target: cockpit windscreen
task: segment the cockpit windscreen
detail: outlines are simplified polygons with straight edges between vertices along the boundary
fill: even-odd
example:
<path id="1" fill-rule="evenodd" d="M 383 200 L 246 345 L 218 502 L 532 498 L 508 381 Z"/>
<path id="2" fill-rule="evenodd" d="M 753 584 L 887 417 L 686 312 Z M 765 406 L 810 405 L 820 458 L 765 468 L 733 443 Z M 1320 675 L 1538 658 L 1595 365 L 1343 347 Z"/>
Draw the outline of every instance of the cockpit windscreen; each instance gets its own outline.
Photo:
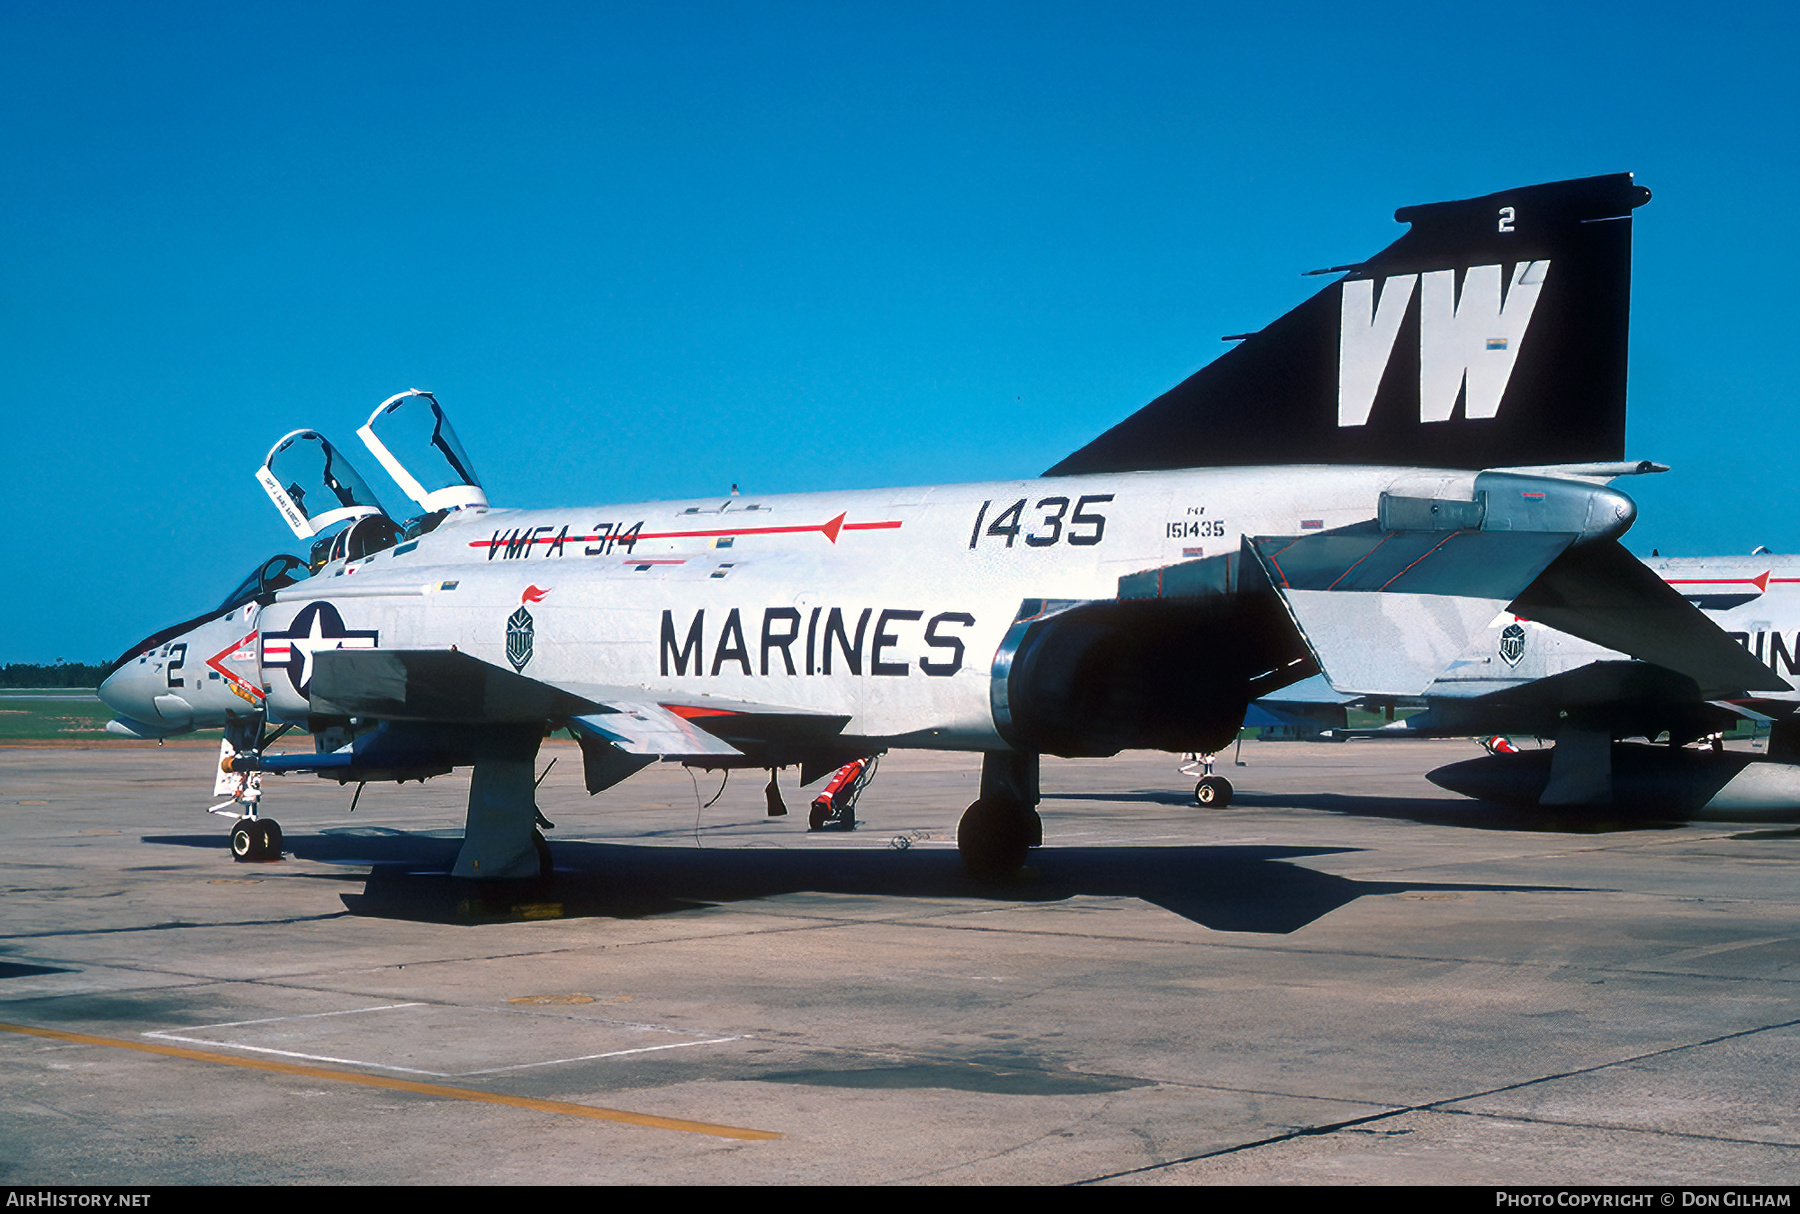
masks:
<path id="1" fill-rule="evenodd" d="M 306 563 L 294 555 L 279 554 L 258 565 L 226 598 L 216 611 L 222 612 L 311 576 Z"/>

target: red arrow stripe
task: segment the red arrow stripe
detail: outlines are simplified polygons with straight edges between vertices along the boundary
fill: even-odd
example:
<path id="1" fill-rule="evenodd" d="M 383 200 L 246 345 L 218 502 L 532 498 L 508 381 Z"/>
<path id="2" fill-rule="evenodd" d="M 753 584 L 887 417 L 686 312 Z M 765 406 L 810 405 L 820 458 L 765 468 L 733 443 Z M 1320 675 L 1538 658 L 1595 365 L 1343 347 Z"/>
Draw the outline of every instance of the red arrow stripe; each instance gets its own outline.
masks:
<path id="1" fill-rule="evenodd" d="M 249 642 L 256 640 L 259 631 L 253 630 L 246 636 L 207 659 L 205 665 L 218 673 L 225 679 L 243 689 L 258 699 L 263 698 L 264 694 L 260 687 L 254 685 L 221 664 L 222 660 Z"/>
<path id="2" fill-rule="evenodd" d="M 763 535 L 822 533 L 835 544 L 839 530 L 850 531 L 896 529 L 904 525 L 902 520 L 860 523 L 844 523 L 842 514 L 824 524 L 641 533 L 635 536 L 610 535 L 560 536 L 562 544 L 596 542 L 609 538 L 621 543 L 686 538 L 716 538 Z M 508 545 L 509 540 L 472 540 L 468 546 L 477 549 Z M 558 542 L 557 536 L 540 536 L 529 540 L 515 539 L 509 543 L 548 544 Z"/>
<path id="3" fill-rule="evenodd" d="M 1772 580 L 1769 573 L 1765 573 L 1755 578 L 1668 579 L 1669 585 L 1753 585 L 1760 591 L 1766 591 L 1767 584 Z M 1789 582 L 1797 579 L 1772 579 L 1778 582 Z"/>

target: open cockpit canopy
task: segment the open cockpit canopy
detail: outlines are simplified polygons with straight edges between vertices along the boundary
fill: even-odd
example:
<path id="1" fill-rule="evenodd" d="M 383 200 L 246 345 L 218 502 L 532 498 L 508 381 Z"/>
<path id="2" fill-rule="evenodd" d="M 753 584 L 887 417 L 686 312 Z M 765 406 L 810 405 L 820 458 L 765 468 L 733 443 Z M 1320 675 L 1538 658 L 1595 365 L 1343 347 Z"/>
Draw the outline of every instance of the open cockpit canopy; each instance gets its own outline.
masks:
<path id="1" fill-rule="evenodd" d="M 297 537 L 309 539 L 332 525 L 385 514 L 376 496 L 352 465 L 315 430 L 295 430 L 276 443 L 255 475 Z"/>
<path id="2" fill-rule="evenodd" d="M 403 491 L 427 513 L 456 509 L 486 507 L 488 502 L 477 475 L 442 408 L 431 393 L 413 389 L 390 398 L 379 405 L 357 434 Z"/>

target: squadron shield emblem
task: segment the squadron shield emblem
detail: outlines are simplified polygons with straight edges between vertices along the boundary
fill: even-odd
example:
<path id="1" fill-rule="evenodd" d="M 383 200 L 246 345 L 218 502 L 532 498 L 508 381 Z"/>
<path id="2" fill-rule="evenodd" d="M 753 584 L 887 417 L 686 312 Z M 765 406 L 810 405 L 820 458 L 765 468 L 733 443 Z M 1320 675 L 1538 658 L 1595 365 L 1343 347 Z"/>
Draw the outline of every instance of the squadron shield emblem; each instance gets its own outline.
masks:
<path id="1" fill-rule="evenodd" d="M 522 605 L 509 618 L 507 623 L 506 644 L 507 657 L 516 670 L 521 672 L 531 659 L 533 651 L 534 629 L 532 616 Z"/>
<path id="2" fill-rule="evenodd" d="M 1527 633 L 1517 622 L 1507 625 L 1500 635 L 1498 646 L 1499 655 L 1510 666 L 1516 666 L 1521 659 L 1525 649 Z"/>

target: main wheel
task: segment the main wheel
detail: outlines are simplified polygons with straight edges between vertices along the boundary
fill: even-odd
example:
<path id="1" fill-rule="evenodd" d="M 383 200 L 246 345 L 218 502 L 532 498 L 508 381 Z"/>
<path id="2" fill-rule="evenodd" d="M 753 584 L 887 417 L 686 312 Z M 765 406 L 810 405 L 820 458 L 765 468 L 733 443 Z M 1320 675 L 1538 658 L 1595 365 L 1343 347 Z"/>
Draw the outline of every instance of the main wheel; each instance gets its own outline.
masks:
<path id="1" fill-rule="evenodd" d="M 249 819 L 242 819 L 233 826 L 230 833 L 230 849 L 236 862 L 247 862 L 262 859 L 262 843 L 260 823 Z"/>
<path id="2" fill-rule="evenodd" d="M 1202 808 L 1223 808 L 1230 804 L 1234 790 L 1229 780 L 1221 776 L 1205 776 L 1197 783 L 1194 795 L 1196 801 Z"/>
<path id="3" fill-rule="evenodd" d="M 977 800 L 967 810 L 959 823 L 957 839 L 959 851 L 965 866 L 972 874 L 987 879 L 1003 878 L 1013 873 L 1023 864 L 1034 837 L 1038 837 L 1030 811 L 1007 798 L 989 797 Z"/>
<path id="4" fill-rule="evenodd" d="M 258 819 L 256 825 L 260 828 L 257 835 L 260 846 L 260 858 L 266 860 L 279 860 L 283 850 L 283 834 L 278 822 L 271 819 Z"/>

